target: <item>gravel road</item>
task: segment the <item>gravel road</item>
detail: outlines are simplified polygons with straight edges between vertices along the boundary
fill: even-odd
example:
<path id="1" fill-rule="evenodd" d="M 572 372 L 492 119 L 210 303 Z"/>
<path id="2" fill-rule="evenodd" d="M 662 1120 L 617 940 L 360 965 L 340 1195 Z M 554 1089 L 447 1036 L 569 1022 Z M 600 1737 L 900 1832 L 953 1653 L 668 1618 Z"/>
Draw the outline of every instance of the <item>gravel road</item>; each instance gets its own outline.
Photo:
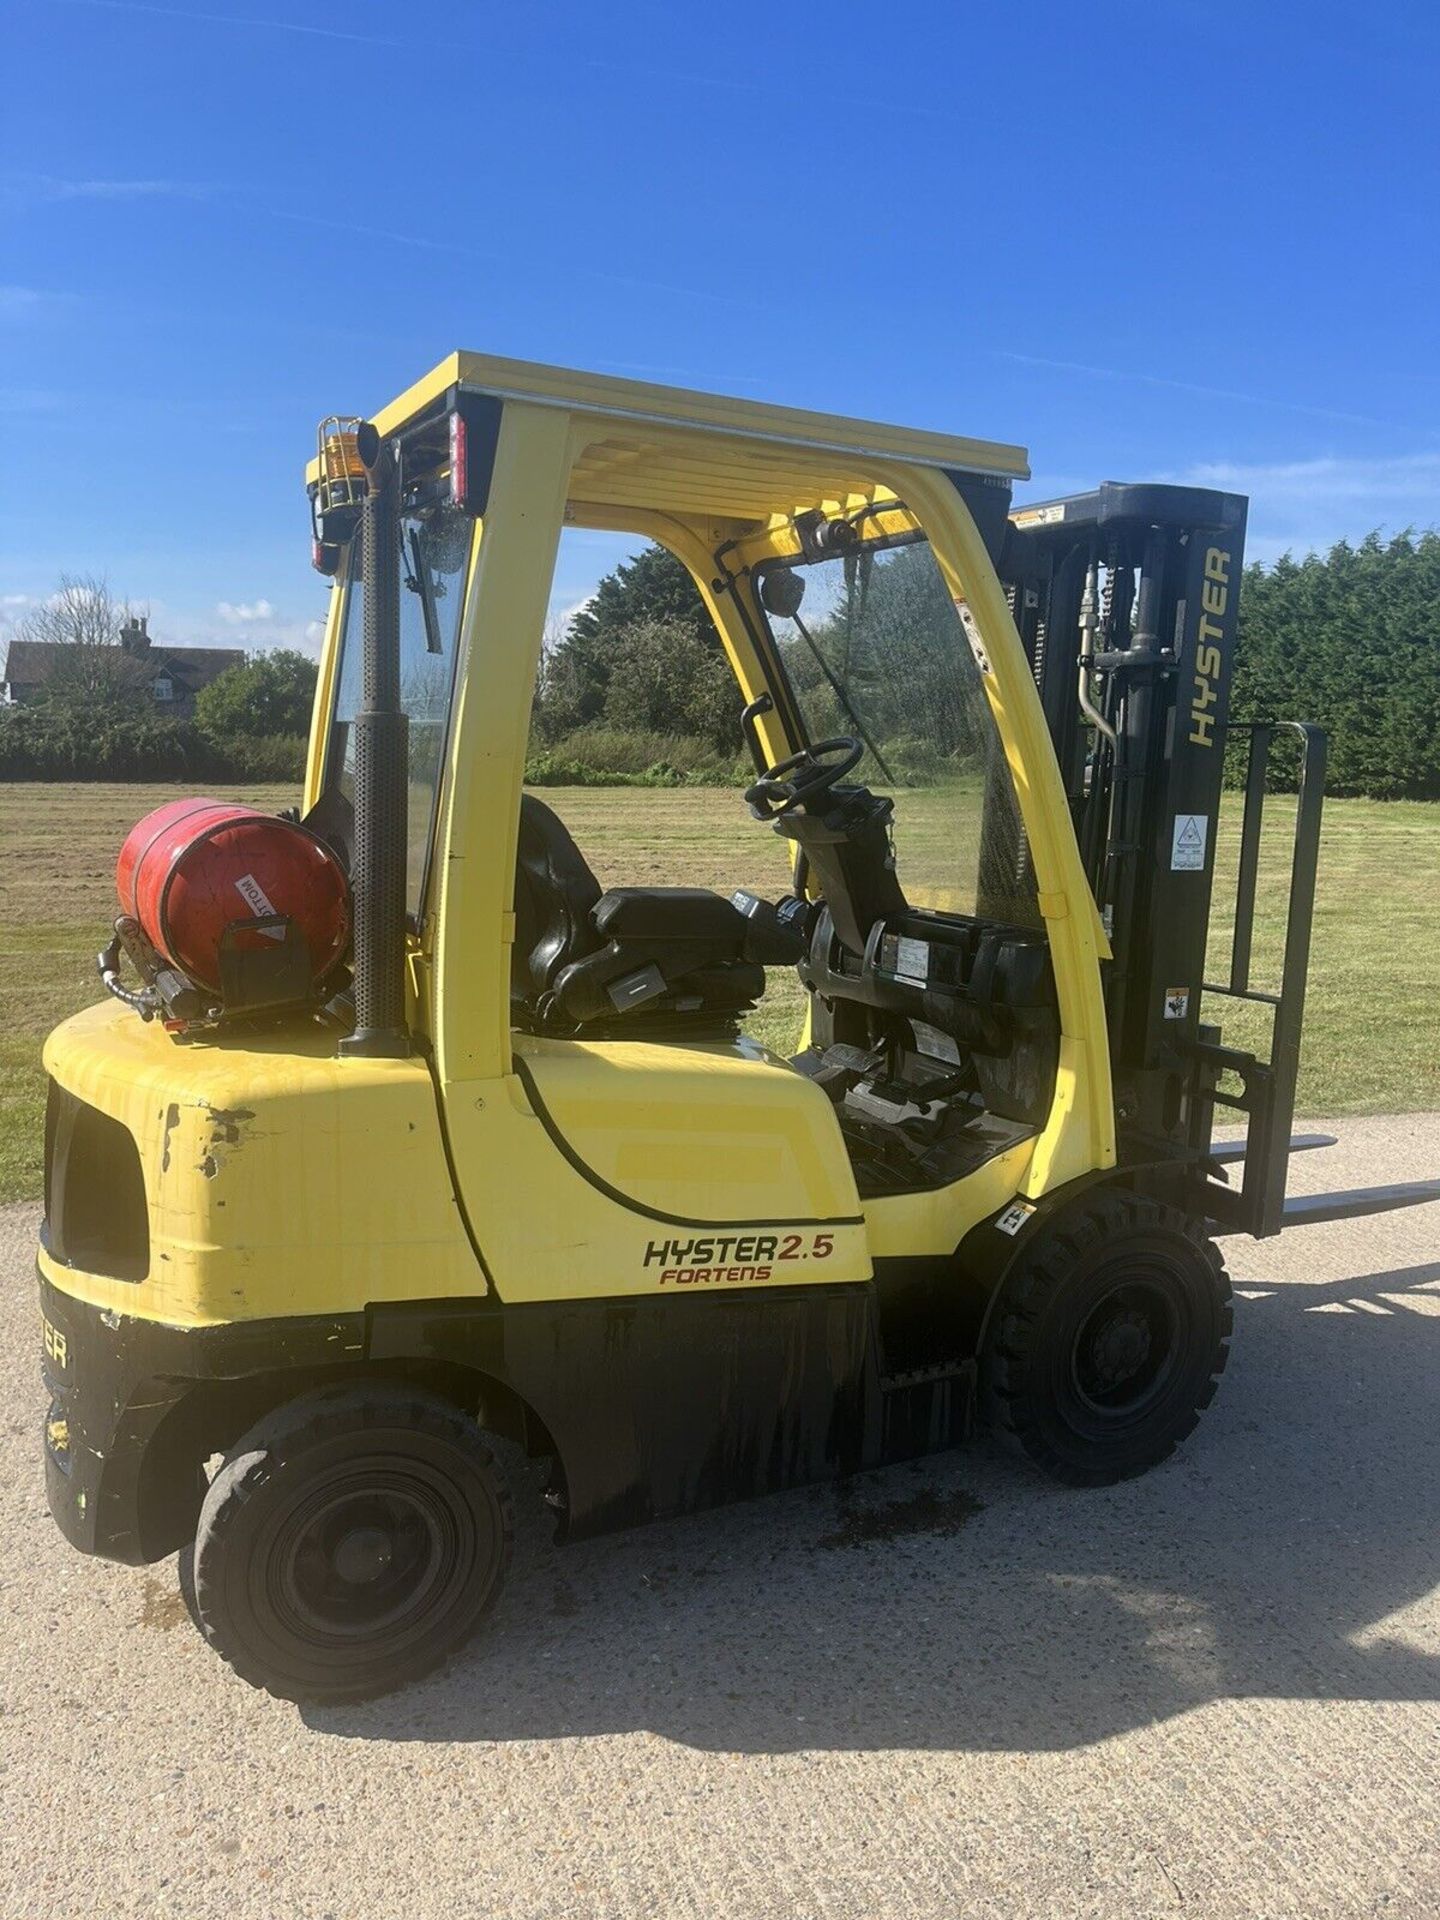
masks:
<path id="1" fill-rule="evenodd" d="M 0 1211 L 0 1361 L 7 1371 L 1 1452 L 0 1911 L 16 1920 L 173 1914 L 186 1920 L 676 1916 L 1024 1916 L 1440 1916 L 1440 1206 L 1228 1247 L 1239 1296 L 1234 1354 L 1216 1406 L 1176 1460 L 1137 1484 L 1080 1494 L 1050 1488 L 985 1444 L 931 1462 L 557 1552 L 528 1500 L 514 1577 L 490 1631 L 448 1675 L 366 1708 L 302 1712 L 247 1690 L 201 1645 L 182 1610 L 170 1563 L 138 1572 L 80 1558 L 64 1545 L 45 1512 L 39 1460 L 38 1333 L 30 1266 L 35 1208 Z M 1440 1116 L 1336 1122 L 1343 1145 L 1295 1161 L 1292 1192 L 1440 1173 Z"/>

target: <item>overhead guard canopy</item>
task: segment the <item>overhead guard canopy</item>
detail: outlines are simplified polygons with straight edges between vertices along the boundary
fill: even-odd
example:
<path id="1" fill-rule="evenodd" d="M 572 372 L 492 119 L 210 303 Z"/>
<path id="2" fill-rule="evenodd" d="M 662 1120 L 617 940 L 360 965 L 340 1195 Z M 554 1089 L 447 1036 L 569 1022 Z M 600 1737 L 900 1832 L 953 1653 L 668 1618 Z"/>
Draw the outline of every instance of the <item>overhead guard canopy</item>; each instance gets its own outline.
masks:
<path id="1" fill-rule="evenodd" d="M 596 440 L 583 451 L 575 469 L 571 504 L 587 518 L 604 509 L 704 513 L 757 522 L 782 512 L 877 495 L 877 472 L 897 463 L 1012 480 L 1030 477 L 1024 448 L 536 364 L 463 352 L 452 355 L 372 419 L 384 436 L 399 431 L 432 410 L 452 388 L 596 417 Z"/>

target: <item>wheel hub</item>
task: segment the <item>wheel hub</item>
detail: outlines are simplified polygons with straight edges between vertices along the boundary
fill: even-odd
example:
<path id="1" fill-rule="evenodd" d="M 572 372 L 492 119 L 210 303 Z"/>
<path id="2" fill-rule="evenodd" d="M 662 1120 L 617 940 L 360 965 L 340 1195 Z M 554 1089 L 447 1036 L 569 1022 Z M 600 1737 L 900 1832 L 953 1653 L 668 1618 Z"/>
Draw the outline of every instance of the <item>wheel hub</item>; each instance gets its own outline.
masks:
<path id="1" fill-rule="evenodd" d="M 1092 1415 L 1107 1419 L 1132 1419 L 1163 1390 L 1175 1366 L 1181 1326 L 1173 1300 L 1161 1282 L 1132 1274 L 1099 1298 L 1075 1333 L 1069 1368 L 1073 1387 Z"/>
<path id="2" fill-rule="evenodd" d="M 339 1541 L 334 1550 L 335 1571 L 343 1581 L 353 1585 L 369 1583 L 379 1578 L 390 1566 L 394 1556 L 393 1544 L 388 1534 L 380 1527 L 362 1527 L 349 1530 Z"/>
<path id="3" fill-rule="evenodd" d="M 1118 1386 L 1141 1369 L 1149 1355 L 1151 1344 L 1150 1328 L 1144 1316 L 1132 1309 L 1117 1314 L 1098 1331 L 1091 1345 L 1091 1357 L 1098 1383 L 1105 1388 Z"/>
<path id="4" fill-rule="evenodd" d="M 332 1486 L 296 1513 L 287 1531 L 288 1539 L 275 1565 L 276 1603 L 303 1632 L 329 1637 L 363 1637 L 402 1628 L 452 1570 L 453 1554 L 442 1508 L 422 1481 L 390 1477 L 386 1482 Z"/>

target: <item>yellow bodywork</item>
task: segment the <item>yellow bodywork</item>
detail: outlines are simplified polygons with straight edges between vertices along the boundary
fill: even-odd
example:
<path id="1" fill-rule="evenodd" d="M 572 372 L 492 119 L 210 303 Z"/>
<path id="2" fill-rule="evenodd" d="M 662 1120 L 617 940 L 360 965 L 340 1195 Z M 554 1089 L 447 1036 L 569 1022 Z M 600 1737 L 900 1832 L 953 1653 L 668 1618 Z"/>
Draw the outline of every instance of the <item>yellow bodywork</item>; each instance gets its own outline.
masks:
<path id="1" fill-rule="evenodd" d="M 513 1072 L 469 1097 L 482 1150 L 464 1186 L 483 1266 L 472 1248 L 450 1178 L 432 1078 L 421 1061 L 341 1060 L 325 1038 L 283 1051 L 175 1042 L 122 1007 L 106 1004 L 71 1018 L 46 1043 L 46 1068 L 65 1088 L 122 1123 L 138 1144 L 149 1212 L 150 1270 L 140 1283 L 77 1272 L 40 1253 L 45 1276 L 81 1300 L 133 1316 L 195 1326 L 307 1313 L 350 1314 L 382 1302 L 484 1295 L 492 1285 L 511 1302 L 653 1293 L 656 1289 L 864 1280 L 871 1263 L 853 1177 L 823 1092 L 751 1042 L 693 1047 L 627 1042 L 522 1042 L 527 1082 Z M 754 1243 L 762 1237 L 778 1242 L 768 1258 Z"/>
<path id="2" fill-rule="evenodd" d="M 122 1123 L 137 1141 L 150 1218 L 150 1268 L 144 1281 L 131 1283 L 63 1268 L 42 1250 L 41 1269 L 62 1290 L 117 1313 L 198 1326 L 298 1313 L 358 1311 L 375 1298 L 413 1298 L 484 1290 L 450 1190 L 431 1079 L 420 1061 L 339 1060 L 327 1035 L 262 1050 L 233 1045 L 177 1044 L 167 1033 L 112 1002 L 76 1015 L 51 1034 L 45 1049 L 46 1070 L 69 1091 Z"/>
<path id="3" fill-rule="evenodd" d="M 950 472 L 1024 478 L 1025 455 L 1018 449 L 460 353 L 375 417 L 382 433 L 398 430 L 458 386 L 504 399 L 487 514 L 477 533 L 461 622 L 455 700 L 439 798 L 430 887 L 411 952 L 411 1019 L 424 1053 L 400 1062 L 337 1057 L 333 1035 L 182 1045 L 117 1005 L 93 1009 L 60 1027 L 46 1046 L 46 1068 L 66 1089 L 125 1124 L 139 1144 L 151 1229 L 149 1275 L 131 1284 L 41 1262 L 58 1288 L 129 1315 L 187 1325 L 362 1309 L 377 1302 L 487 1295 L 517 1302 L 866 1279 L 876 1258 L 950 1253 L 970 1228 L 1019 1195 L 1033 1196 L 1114 1161 L 1113 1110 L 1099 961 L 1105 949 L 1033 679 L 992 562 Z M 669 547 L 694 573 L 747 701 L 768 688 L 748 579 L 717 584 L 715 554 L 728 545 L 745 563 L 794 551 L 793 514 L 811 506 L 849 511 L 866 502 L 923 527 L 960 611 L 1013 772 L 1052 954 L 1061 1025 L 1059 1072 L 1046 1126 L 949 1188 L 861 1202 L 829 1099 L 793 1068 L 746 1041 L 727 1046 L 537 1039 L 512 1033 L 509 1000 L 517 821 L 530 709 L 559 534 L 566 522 L 640 533 Z M 322 791 L 345 589 L 333 592 L 307 776 L 307 805 Z M 793 751 L 777 709 L 759 723 L 772 760 Z"/>

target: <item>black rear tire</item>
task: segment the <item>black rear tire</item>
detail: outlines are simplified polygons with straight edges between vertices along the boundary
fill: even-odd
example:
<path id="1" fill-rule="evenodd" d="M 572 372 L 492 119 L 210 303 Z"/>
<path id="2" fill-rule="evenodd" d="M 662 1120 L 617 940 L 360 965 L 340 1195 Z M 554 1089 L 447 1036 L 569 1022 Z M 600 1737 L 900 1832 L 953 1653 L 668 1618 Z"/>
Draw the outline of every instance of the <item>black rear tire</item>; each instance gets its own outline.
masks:
<path id="1" fill-rule="evenodd" d="M 1095 1197 L 1043 1229 L 1002 1284 L 981 1358 L 982 1410 L 989 1424 L 1053 1478 L 1066 1484 L 1099 1487 L 1133 1477 L 1164 1460 L 1195 1426 L 1212 1399 L 1227 1357 L 1233 1318 L 1228 1274 L 1202 1223 L 1138 1195 L 1110 1193 Z"/>
<path id="2" fill-rule="evenodd" d="M 478 1428 L 458 1408 L 428 1393 L 383 1384 L 323 1390 L 285 1405 L 254 1426 L 227 1455 L 203 1502 L 190 1570 L 194 1613 L 203 1635 L 243 1679 L 283 1699 L 339 1703 L 374 1697 L 408 1683 L 443 1663 L 471 1636 L 501 1590 L 513 1539 L 513 1505 Z"/>

